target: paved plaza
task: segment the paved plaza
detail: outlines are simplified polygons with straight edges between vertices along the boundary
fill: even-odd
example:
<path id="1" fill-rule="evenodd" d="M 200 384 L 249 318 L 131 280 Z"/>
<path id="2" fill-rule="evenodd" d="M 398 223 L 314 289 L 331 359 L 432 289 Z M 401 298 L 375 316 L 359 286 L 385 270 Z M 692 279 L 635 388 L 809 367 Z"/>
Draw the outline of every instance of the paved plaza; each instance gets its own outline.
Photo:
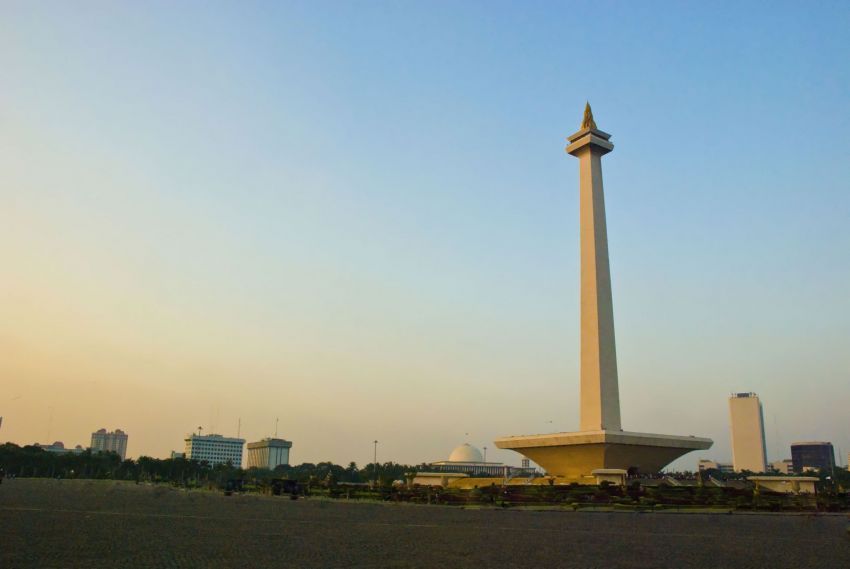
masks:
<path id="1" fill-rule="evenodd" d="M 850 567 L 850 539 L 847 516 L 821 515 L 674 514 L 603 513 L 501 510 L 395 504 L 355 503 L 249 495 L 225 497 L 221 494 L 106 481 L 15 480 L 0 484 L 0 568 L 84 567 L 88 568 L 155 567 L 440 567 L 463 568 L 505 567 L 630 568 L 669 567 L 719 568 Z"/>

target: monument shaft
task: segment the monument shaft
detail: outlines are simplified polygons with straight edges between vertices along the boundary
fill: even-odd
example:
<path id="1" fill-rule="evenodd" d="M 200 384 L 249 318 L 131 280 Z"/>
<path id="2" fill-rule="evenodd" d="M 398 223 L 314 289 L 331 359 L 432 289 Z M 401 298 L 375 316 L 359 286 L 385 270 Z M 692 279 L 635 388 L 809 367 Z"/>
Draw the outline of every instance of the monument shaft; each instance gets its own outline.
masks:
<path id="1" fill-rule="evenodd" d="M 596 128 L 591 113 L 583 128 L 569 139 L 571 143 L 566 150 L 580 160 L 580 233 L 581 255 L 581 410 L 580 427 L 581 431 L 620 430 L 621 426 L 611 284 L 601 161 L 602 156 L 614 148 L 608 140 L 609 136 Z"/>

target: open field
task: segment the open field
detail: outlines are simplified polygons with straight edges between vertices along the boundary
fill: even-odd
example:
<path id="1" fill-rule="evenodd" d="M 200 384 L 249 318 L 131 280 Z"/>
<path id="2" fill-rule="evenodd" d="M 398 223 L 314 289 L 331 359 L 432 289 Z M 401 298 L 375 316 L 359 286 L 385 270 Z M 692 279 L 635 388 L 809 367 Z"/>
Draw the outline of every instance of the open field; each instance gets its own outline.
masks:
<path id="1" fill-rule="evenodd" d="M 32 567 L 438 567 L 565 567 L 588 568 L 701 567 L 850 568 L 850 539 L 847 516 L 783 515 L 740 515 L 541 512 L 339 502 L 310 499 L 294 501 L 282 497 L 234 496 L 108 481 L 17 479 L 0 484 L 0 568 Z"/>

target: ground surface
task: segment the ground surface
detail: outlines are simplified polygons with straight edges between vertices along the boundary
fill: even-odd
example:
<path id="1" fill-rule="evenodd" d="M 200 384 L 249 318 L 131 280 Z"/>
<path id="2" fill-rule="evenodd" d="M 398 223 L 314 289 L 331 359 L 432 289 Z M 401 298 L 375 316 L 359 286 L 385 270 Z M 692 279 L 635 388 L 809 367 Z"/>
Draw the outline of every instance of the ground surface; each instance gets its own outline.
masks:
<path id="1" fill-rule="evenodd" d="M 728 568 L 850 568 L 850 539 L 847 516 L 726 515 L 553 512 L 477 510 L 429 506 L 366 504 L 309 500 L 291 501 L 280 497 L 232 496 L 106 481 L 17 480 L 0 484 L 0 567 L 5 568 L 229 567 L 416 567 L 477 568 L 497 567 L 638 568 L 653 567 Z"/>

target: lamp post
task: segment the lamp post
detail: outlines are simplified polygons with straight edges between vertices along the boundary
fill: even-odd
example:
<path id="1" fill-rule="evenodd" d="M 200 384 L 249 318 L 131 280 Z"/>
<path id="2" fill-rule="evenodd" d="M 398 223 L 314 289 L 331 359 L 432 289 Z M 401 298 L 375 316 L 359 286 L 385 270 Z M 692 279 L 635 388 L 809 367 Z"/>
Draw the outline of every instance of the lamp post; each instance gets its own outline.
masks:
<path id="1" fill-rule="evenodd" d="M 484 453 L 483 454 L 483 460 L 486 464 L 487 461 L 487 457 L 486 459 L 487 453 L 487 446 L 484 446 L 483 449 Z"/>
<path id="2" fill-rule="evenodd" d="M 373 444 L 374 444 L 373 465 L 375 482 L 377 483 L 377 467 L 378 469 L 377 460 L 377 446 L 379 441 L 374 439 Z"/>

